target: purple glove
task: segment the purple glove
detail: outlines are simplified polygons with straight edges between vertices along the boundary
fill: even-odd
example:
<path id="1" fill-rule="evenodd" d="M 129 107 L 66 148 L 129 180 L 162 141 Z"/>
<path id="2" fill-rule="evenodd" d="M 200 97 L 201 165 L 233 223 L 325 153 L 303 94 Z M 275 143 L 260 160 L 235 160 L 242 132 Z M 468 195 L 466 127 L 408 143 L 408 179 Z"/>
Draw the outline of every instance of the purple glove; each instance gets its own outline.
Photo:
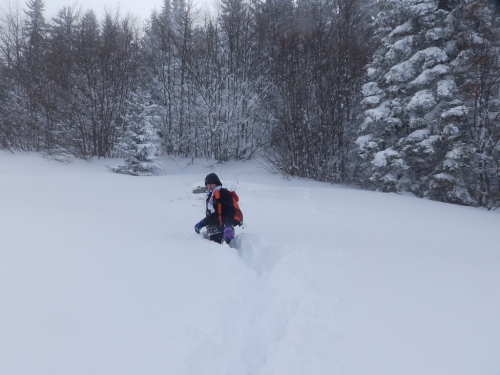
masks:
<path id="1" fill-rule="evenodd" d="M 234 230 L 232 227 L 228 226 L 226 226 L 224 230 L 224 239 L 228 244 L 233 238 L 234 240 Z"/>
<path id="2" fill-rule="evenodd" d="M 194 227 L 195 232 L 199 234 L 201 229 L 207 225 L 205 224 L 204 220 L 201 220 L 201 221 L 197 223 Z"/>

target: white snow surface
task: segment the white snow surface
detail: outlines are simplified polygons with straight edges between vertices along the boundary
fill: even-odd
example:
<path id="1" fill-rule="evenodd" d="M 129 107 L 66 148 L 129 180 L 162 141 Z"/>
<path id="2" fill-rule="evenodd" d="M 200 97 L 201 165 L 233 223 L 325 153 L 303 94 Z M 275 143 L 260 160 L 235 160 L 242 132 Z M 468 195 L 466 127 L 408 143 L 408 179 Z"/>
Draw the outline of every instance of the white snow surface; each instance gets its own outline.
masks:
<path id="1" fill-rule="evenodd" d="M 432 68 L 426 69 L 415 79 L 408 84 L 411 86 L 418 86 L 425 85 L 431 83 L 438 77 L 449 73 L 450 69 L 447 65 L 438 64 Z"/>
<path id="2" fill-rule="evenodd" d="M 448 109 L 441 114 L 441 117 L 445 119 L 452 117 L 462 117 L 467 114 L 468 110 L 466 106 L 459 106 Z"/>
<path id="3" fill-rule="evenodd" d="M 417 130 L 408 135 L 407 139 L 410 141 L 420 141 L 425 139 L 429 137 L 430 131 L 429 129 L 421 129 Z"/>
<path id="4" fill-rule="evenodd" d="M 104 165 L 115 165 L 117 160 L 74 161 L 70 165 L 49 161 L 33 154 L 0 153 L 2 247 L 0 251 L 0 375 L 157 375 L 161 374 L 386 375 L 495 375 L 500 373 L 500 212 L 456 206 L 401 195 L 377 193 L 305 180 L 285 180 L 264 170 L 259 162 L 215 164 L 204 160 L 186 161 L 161 160 L 167 171 L 160 177 L 137 177 L 111 173 Z M 217 173 L 225 185 L 238 191 L 247 228 L 236 230 L 238 236 L 231 246 L 212 243 L 195 234 L 192 226 L 203 217 L 204 195 L 191 193 L 211 171 Z"/>
<path id="5" fill-rule="evenodd" d="M 395 150 L 392 148 L 387 148 L 387 149 L 377 152 L 374 157 L 372 161 L 372 164 L 378 167 L 383 167 L 387 166 L 389 157 L 390 158 L 394 158 L 400 156 L 399 152 Z"/>
<path id="6" fill-rule="evenodd" d="M 412 21 L 411 19 L 405 23 L 396 27 L 389 35 L 389 37 L 393 37 L 398 35 L 410 33 L 413 30 Z"/>
<path id="7" fill-rule="evenodd" d="M 427 31 L 425 34 L 425 38 L 429 41 L 436 41 L 442 39 L 445 35 L 445 30 L 441 27 L 437 27 Z"/>
<path id="8" fill-rule="evenodd" d="M 387 118 L 390 114 L 391 110 L 390 106 L 391 102 L 389 101 L 385 101 L 382 103 L 377 107 L 372 109 L 369 109 L 364 112 L 365 118 L 363 123 L 363 127 L 366 127 L 373 123 L 382 119 L 383 118 Z"/>
<path id="9" fill-rule="evenodd" d="M 431 108 L 437 104 L 434 96 L 431 90 L 421 90 L 415 94 L 407 105 L 406 109 L 413 110 L 427 110 Z"/>
<path id="10" fill-rule="evenodd" d="M 431 68 L 437 64 L 448 61 L 448 56 L 445 51 L 437 47 L 430 47 L 426 49 L 416 52 L 411 58 L 396 65 L 391 68 L 388 73 L 384 76 L 387 84 L 407 82 L 425 69 Z"/>
<path id="11" fill-rule="evenodd" d="M 393 43 L 390 47 L 389 51 L 385 54 L 385 59 L 392 62 L 396 62 L 398 58 L 401 59 L 401 57 L 405 59 L 409 57 L 412 51 L 415 37 L 414 35 L 409 35 Z"/>
<path id="12" fill-rule="evenodd" d="M 450 98 L 452 97 L 456 87 L 455 83 L 453 79 L 445 79 L 437 82 L 437 94 L 439 98 Z"/>

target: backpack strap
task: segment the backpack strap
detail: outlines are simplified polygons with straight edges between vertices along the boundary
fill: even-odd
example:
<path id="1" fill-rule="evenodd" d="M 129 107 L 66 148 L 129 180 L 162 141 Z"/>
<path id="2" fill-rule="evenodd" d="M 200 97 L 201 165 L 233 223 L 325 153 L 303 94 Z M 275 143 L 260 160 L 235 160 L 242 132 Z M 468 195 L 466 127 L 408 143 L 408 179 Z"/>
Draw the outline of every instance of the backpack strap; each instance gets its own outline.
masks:
<path id="1" fill-rule="evenodd" d="M 219 201 L 217 206 L 217 210 L 219 218 L 219 222 L 221 227 L 223 226 L 222 219 L 222 206 Z M 220 190 L 215 190 L 214 192 L 214 196 L 215 200 L 220 201 Z"/>

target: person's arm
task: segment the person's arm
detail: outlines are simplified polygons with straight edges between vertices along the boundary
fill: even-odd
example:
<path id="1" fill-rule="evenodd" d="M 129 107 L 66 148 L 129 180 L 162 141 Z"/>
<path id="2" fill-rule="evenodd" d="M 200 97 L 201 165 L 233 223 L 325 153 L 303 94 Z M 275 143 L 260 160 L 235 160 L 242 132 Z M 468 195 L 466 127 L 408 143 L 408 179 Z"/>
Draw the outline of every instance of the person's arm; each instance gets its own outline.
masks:
<path id="1" fill-rule="evenodd" d="M 201 221 L 200 221 L 196 224 L 195 225 L 194 230 L 195 228 L 195 232 L 199 234 L 201 229 L 206 226 L 206 224 L 203 218 Z"/>

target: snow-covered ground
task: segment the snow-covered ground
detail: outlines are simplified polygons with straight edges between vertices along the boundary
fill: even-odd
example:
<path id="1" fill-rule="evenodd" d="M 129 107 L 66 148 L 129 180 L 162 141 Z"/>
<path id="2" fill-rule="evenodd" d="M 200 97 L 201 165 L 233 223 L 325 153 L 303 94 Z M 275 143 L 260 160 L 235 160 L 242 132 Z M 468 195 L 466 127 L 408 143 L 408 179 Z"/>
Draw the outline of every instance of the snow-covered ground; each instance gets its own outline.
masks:
<path id="1" fill-rule="evenodd" d="M 285 180 L 268 172 L 257 162 L 214 164 L 201 160 L 193 162 L 164 160 L 166 175 L 155 177 L 135 177 L 111 173 L 105 166 L 119 164 L 116 160 L 77 161 L 68 165 L 46 160 L 36 155 L 0 153 L 0 375 L 9 375 L 241 375 L 325 375 L 500 375 L 500 213 L 444 204 L 401 195 L 375 193 L 304 180 Z M 211 171 L 217 173 L 225 185 L 238 191 L 246 225 L 231 246 L 212 243 L 195 234 L 192 226 L 203 217 L 204 196 L 191 193 Z"/>

